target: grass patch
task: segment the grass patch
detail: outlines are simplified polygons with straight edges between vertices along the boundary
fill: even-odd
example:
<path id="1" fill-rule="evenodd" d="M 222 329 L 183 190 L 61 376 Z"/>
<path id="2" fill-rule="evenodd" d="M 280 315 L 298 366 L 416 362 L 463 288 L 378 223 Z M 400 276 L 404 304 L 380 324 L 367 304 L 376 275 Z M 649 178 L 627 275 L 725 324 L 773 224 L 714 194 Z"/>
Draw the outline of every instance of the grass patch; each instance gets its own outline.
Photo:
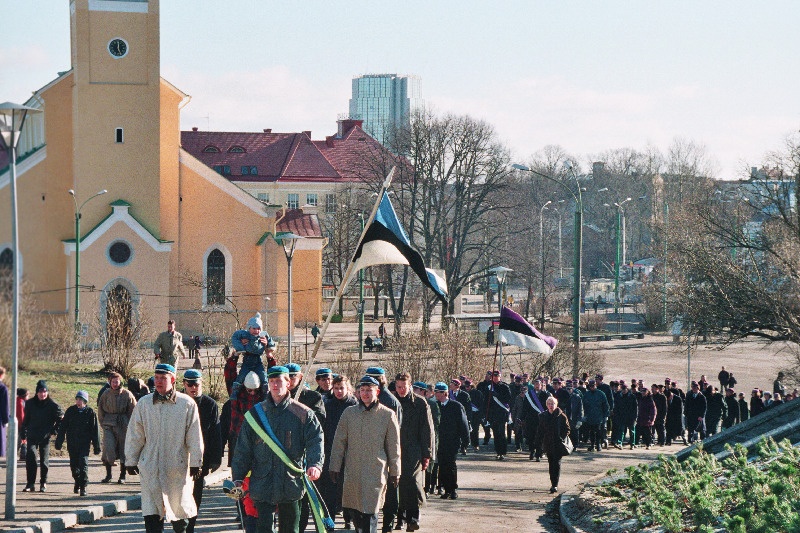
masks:
<path id="1" fill-rule="evenodd" d="M 97 394 L 106 382 L 106 374 L 102 371 L 102 366 L 89 364 L 79 365 L 47 361 L 27 361 L 24 370 L 20 368 L 18 383 L 20 387 L 27 388 L 31 396 L 34 394 L 37 381 L 44 379 L 47 383 L 50 396 L 65 409 L 74 403 L 75 394 L 80 390 L 85 390 L 89 393 L 90 399 L 89 405 L 96 405 Z"/>

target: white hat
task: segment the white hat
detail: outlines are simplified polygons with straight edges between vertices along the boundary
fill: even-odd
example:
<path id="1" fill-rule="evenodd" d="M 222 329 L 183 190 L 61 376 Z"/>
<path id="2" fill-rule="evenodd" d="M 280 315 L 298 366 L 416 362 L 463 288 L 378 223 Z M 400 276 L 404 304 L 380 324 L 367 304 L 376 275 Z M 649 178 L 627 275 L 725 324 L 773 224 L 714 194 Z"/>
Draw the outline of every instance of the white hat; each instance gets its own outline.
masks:
<path id="1" fill-rule="evenodd" d="M 258 376 L 255 372 L 251 371 L 245 376 L 245 378 L 243 383 L 246 388 L 251 389 L 258 389 L 261 385 L 260 380 Z"/>

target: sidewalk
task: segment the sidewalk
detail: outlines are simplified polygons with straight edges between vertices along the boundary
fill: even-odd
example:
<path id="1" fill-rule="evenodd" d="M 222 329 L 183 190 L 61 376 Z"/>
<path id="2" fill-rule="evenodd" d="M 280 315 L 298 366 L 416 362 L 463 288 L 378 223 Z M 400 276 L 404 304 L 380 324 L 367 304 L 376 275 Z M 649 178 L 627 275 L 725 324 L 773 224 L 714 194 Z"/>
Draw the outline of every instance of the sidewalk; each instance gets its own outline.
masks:
<path id="1" fill-rule="evenodd" d="M 421 512 L 421 531 L 435 531 L 439 533 L 463 533 L 465 528 L 501 532 L 561 532 L 555 497 L 548 492 L 550 485 L 546 459 L 539 463 L 528 461 L 526 453 L 510 453 L 505 461 L 496 461 L 490 444 L 479 452 L 471 452 L 458 460 L 459 500 L 442 500 L 434 495 Z M 98 459 L 91 457 L 89 494 L 82 498 L 72 493 L 73 484 L 67 459 L 52 459 L 47 493 L 22 493 L 25 476 L 24 464 L 20 463 L 21 482 L 17 486 L 17 517 L 14 521 L 0 520 L 0 532 L 55 533 L 77 524 L 86 524 L 98 521 L 98 531 L 108 530 L 99 526 L 105 517 L 140 508 L 138 475 L 132 478 L 125 485 L 99 483 L 105 472 Z M 598 474 L 655 459 L 658 453 L 671 453 L 683 448 L 673 446 L 648 450 L 605 450 L 600 453 L 577 451 L 563 460 L 559 491 L 570 490 Z M 207 478 L 209 484 L 218 483 L 228 475 L 227 469 L 221 469 Z M 212 529 L 216 533 L 233 533 L 241 530 L 221 525 Z M 134 512 L 128 518 L 132 524 L 141 521 L 141 514 Z M 209 511 L 201 508 L 201 518 Z M 339 518 L 337 530 L 343 527 Z M 206 520 L 213 521 L 213 515 Z"/>

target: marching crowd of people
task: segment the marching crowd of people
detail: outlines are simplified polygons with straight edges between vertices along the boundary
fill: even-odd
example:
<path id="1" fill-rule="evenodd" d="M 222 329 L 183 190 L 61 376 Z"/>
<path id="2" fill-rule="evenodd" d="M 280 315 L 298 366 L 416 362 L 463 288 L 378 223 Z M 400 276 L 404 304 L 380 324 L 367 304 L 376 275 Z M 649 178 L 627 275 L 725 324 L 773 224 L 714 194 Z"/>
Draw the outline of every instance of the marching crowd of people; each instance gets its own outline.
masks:
<path id="1" fill-rule="evenodd" d="M 26 462 L 26 492 L 35 492 L 38 471 L 40 492 L 47 491 L 50 439 L 54 436 L 56 450 L 66 443 L 76 494 L 87 494 L 90 452 L 100 456 L 106 474 L 100 483 L 112 483 L 114 465 L 119 464 L 117 483 L 126 483 L 127 476 L 140 475 L 144 523 L 148 533 L 161 532 L 167 519 L 178 533 L 193 531 L 202 497 L 204 477 L 221 466 L 225 445 L 233 482 L 228 491 L 240 504 L 243 529 L 248 532 L 271 532 L 276 519 L 280 533 L 304 531 L 312 520 L 318 531 L 334 529 L 334 519 L 341 513 L 345 527 L 361 532 L 377 532 L 379 511 L 383 516 L 381 531 L 420 529 L 420 508 L 430 496 L 452 501 L 459 497 L 457 458 L 491 444 L 496 460 L 505 460 L 510 450 L 527 453 L 532 462 L 547 457 L 552 493 L 557 492 L 562 458 L 582 446 L 593 454 L 607 448 L 668 446 L 677 441 L 687 445 L 798 397 L 797 389 L 787 392 L 780 372 L 771 392 L 754 389 L 749 398 L 735 390 L 736 378 L 723 367 L 714 386 L 702 375 L 685 393 L 673 379 L 647 386 L 640 379 L 605 381 L 603 374 L 566 379 L 517 374 L 507 383 L 499 370 L 488 370 L 481 382 L 463 375 L 429 385 L 402 371 L 390 379 L 383 368 L 371 367 L 354 382 L 326 367 L 315 371 L 316 388 L 305 386 L 302 368 L 296 364 L 277 365 L 273 342 L 263 330 L 259 314 L 232 336 L 232 350 L 223 371 L 230 399 L 219 409 L 216 401 L 203 393 L 203 373 L 194 367 L 182 373 L 183 391 L 177 391 L 175 361 L 180 342 L 172 321 L 159 339 L 154 374 L 147 383 L 112 372 L 98 394 L 96 410 L 89 406 L 89 392 L 77 391 L 74 404 L 65 411 L 50 397 L 46 381 L 39 381 L 32 399 L 24 389 L 17 391 L 16 414 L 21 423 L 19 449 Z"/>

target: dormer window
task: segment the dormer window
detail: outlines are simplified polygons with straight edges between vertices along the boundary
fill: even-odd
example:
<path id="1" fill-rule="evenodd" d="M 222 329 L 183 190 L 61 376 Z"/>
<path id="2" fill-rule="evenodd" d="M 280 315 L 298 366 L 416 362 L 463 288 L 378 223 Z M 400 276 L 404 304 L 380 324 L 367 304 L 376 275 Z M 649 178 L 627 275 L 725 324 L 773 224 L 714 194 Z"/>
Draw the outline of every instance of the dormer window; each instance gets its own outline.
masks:
<path id="1" fill-rule="evenodd" d="M 229 165 L 215 165 L 213 168 L 215 171 L 223 175 L 229 175 L 231 174 L 231 170 Z"/>
<path id="2" fill-rule="evenodd" d="M 246 150 L 242 147 L 237 145 L 232 147 L 227 151 L 230 153 L 246 153 Z"/>
<path id="3" fill-rule="evenodd" d="M 220 153 L 220 151 L 218 147 L 212 145 L 208 145 L 201 151 L 204 153 Z"/>
<path id="4" fill-rule="evenodd" d="M 258 175 L 257 167 L 255 166 L 242 166 L 241 169 L 241 175 Z"/>

